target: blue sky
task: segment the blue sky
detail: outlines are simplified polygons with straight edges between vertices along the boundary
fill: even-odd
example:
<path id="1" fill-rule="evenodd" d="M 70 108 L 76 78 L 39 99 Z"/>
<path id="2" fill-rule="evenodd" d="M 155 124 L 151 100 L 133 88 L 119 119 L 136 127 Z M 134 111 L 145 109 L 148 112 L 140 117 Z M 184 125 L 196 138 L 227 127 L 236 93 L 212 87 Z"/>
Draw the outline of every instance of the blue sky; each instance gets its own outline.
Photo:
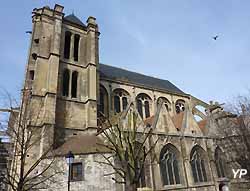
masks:
<path id="1" fill-rule="evenodd" d="M 23 82 L 29 43 L 29 35 L 24 32 L 31 29 L 31 13 L 33 8 L 48 5 L 53 8 L 55 3 L 63 5 L 66 15 L 74 12 L 84 23 L 89 15 L 96 17 L 100 30 L 100 61 L 103 63 L 124 68 L 156 77 L 169 80 L 185 92 L 193 95 L 205 101 L 214 100 L 224 102 L 240 94 L 245 94 L 250 86 L 250 1 L 236 0 L 232 1 L 228 0 L 156 0 L 78 0 L 64 1 L 32 0 L 17 1 L 10 0 L 1 2 L 0 13 L 1 22 L 0 39 L 0 53 L 1 57 L 0 78 L 0 87 L 6 89 L 13 95 L 18 95 Z M 219 35 L 218 40 L 214 41 L 211 36 Z"/>

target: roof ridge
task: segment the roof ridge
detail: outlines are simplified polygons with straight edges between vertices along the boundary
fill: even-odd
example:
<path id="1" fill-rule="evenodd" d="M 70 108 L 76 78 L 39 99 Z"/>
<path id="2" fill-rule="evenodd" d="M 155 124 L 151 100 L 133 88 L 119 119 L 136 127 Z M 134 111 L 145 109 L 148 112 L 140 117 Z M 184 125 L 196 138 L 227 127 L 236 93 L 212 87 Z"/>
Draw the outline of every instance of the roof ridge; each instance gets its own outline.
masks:
<path id="1" fill-rule="evenodd" d="M 137 72 L 132 71 L 128 69 L 120 68 L 116 66 L 106 65 L 108 64 L 99 63 L 102 65 L 104 65 L 110 67 L 116 68 L 122 70 L 123 70 L 136 74 L 142 75 L 148 77 L 154 78 L 154 79 L 167 81 L 171 83 L 169 80 L 158 78 L 160 77 L 156 77 L 149 75 L 148 75 Z"/>
<path id="2" fill-rule="evenodd" d="M 67 21 L 81 26 L 86 27 L 86 25 L 80 20 L 82 19 L 80 19 L 73 13 L 70 14 L 65 16 L 64 19 Z"/>

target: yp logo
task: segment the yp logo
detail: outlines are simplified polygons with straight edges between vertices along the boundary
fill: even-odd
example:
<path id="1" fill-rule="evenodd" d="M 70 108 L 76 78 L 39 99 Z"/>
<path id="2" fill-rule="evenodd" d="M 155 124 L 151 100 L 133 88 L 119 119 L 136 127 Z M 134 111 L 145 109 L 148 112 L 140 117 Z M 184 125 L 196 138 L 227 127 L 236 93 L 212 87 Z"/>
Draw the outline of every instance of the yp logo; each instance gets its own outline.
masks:
<path id="1" fill-rule="evenodd" d="M 241 177 L 247 175 L 247 169 L 235 169 L 237 170 L 233 169 L 232 169 L 234 176 L 234 178 L 238 178 L 236 177 L 243 178 Z"/>

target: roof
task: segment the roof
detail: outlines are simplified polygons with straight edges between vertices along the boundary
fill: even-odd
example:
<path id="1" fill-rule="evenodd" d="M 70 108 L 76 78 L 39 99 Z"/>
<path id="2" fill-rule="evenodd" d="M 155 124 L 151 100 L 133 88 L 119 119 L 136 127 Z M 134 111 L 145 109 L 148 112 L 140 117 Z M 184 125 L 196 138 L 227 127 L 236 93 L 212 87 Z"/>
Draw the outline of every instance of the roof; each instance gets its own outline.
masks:
<path id="1" fill-rule="evenodd" d="M 140 85 L 155 89 L 163 90 L 175 93 L 181 94 L 185 94 L 185 93 L 173 84 L 167 80 L 159 79 L 154 77 L 148 76 L 134 72 L 119 68 L 103 64 L 100 64 L 99 70 L 101 79 L 102 78 L 120 81 L 124 82 L 128 82 L 133 84 Z"/>
<path id="2" fill-rule="evenodd" d="M 182 124 L 184 116 L 184 112 L 181 112 L 177 114 L 172 117 L 172 120 L 176 128 L 180 130 L 182 128 Z"/>
<path id="3" fill-rule="evenodd" d="M 202 131 L 203 132 L 204 132 L 207 124 L 207 119 L 205 119 L 201 120 L 202 121 L 197 122 L 199 127 Z"/>
<path id="4" fill-rule="evenodd" d="M 147 126 L 148 125 L 152 126 L 154 121 L 155 116 L 153 116 L 155 115 L 151 116 L 145 119 L 144 122 Z"/>
<path id="5" fill-rule="evenodd" d="M 73 14 L 69 14 L 71 15 L 66 15 L 68 16 L 64 17 L 64 21 L 65 20 L 74 24 L 84 27 L 86 27 L 86 25 L 77 17 Z"/>
<path id="6" fill-rule="evenodd" d="M 72 151 L 73 154 L 86 154 L 104 152 L 102 153 L 109 152 L 104 146 L 101 146 L 104 144 L 102 140 L 98 137 L 95 135 L 78 135 L 80 136 L 75 136 L 70 138 L 63 144 L 58 148 L 54 152 L 58 155 L 64 155 L 68 153 L 70 151 Z"/>

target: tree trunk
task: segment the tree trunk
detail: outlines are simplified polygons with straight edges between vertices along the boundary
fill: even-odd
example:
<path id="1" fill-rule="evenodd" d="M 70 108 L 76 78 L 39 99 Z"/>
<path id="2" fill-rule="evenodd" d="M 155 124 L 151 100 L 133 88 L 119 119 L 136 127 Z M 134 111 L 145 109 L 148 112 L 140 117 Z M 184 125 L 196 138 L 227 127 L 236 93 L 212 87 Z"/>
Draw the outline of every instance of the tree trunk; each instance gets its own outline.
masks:
<path id="1" fill-rule="evenodd" d="M 137 191 L 137 187 L 136 184 L 132 184 L 130 181 L 126 181 L 125 187 L 125 191 Z"/>
<path id="2" fill-rule="evenodd" d="M 125 184 L 125 191 L 136 191 L 137 189 L 135 184 Z"/>

